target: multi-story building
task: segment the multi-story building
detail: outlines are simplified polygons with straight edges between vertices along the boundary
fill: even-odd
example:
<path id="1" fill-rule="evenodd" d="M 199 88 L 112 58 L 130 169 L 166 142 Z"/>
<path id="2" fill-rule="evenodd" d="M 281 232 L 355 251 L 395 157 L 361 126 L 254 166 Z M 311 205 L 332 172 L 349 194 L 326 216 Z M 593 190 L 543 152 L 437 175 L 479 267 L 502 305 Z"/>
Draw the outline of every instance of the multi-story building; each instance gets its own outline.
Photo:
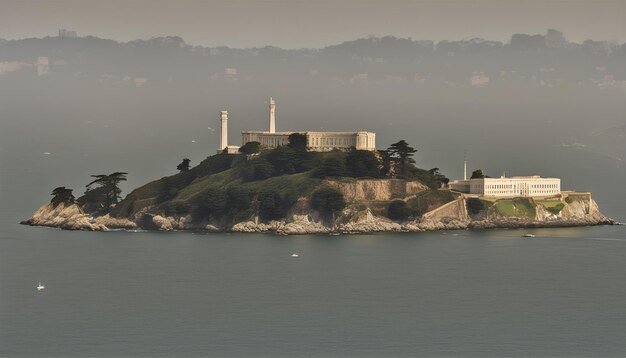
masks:
<path id="1" fill-rule="evenodd" d="M 245 131 L 241 133 L 243 145 L 249 142 L 259 142 L 262 146 L 271 148 L 288 144 L 290 135 L 297 133 L 302 134 L 306 136 L 307 149 L 311 151 L 330 151 L 334 149 L 342 149 L 347 150 L 353 147 L 359 150 L 365 150 L 372 151 L 376 150 L 375 139 L 376 134 L 373 132 L 362 131 L 354 132 L 329 132 L 307 131 L 299 131 L 277 132 L 275 115 L 276 105 L 274 99 L 270 97 L 269 108 L 269 127 L 267 131 Z M 221 130 L 221 137 L 220 146 L 217 152 L 222 152 L 225 148 L 229 153 L 236 152 L 236 147 L 232 146 L 228 146 L 227 117 L 224 117 L 224 111 L 222 111 Z"/>

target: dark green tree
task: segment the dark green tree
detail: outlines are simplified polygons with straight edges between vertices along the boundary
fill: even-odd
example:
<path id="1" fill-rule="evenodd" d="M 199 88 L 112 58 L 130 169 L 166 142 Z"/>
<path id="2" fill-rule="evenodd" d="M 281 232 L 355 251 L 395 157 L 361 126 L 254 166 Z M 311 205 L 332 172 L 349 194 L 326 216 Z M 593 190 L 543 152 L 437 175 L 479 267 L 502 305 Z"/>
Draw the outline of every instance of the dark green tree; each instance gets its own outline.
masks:
<path id="1" fill-rule="evenodd" d="M 295 168 L 298 163 L 296 153 L 294 149 L 288 146 L 281 146 L 274 149 L 268 153 L 266 157 L 267 161 L 271 163 L 274 169 L 277 174 L 292 174 L 296 172 Z"/>
<path id="2" fill-rule="evenodd" d="M 263 158 L 257 158 L 252 160 L 249 165 L 246 169 L 244 173 L 244 181 L 251 181 L 264 180 L 273 176 L 274 174 L 274 168 L 270 162 Z"/>
<path id="3" fill-rule="evenodd" d="M 405 220 L 414 213 L 409 207 L 405 201 L 401 200 L 394 200 L 389 204 L 388 211 L 388 217 L 392 219 L 401 221 Z"/>
<path id="4" fill-rule="evenodd" d="M 53 197 L 51 200 L 51 202 L 55 207 L 62 203 L 65 204 L 72 204 L 75 202 L 75 198 L 73 194 L 72 195 L 73 190 L 65 187 L 58 187 L 53 190 L 51 194 Z"/>
<path id="5" fill-rule="evenodd" d="M 448 184 L 449 180 L 449 179 L 439 172 L 439 168 L 433 168 L 429 170 L 429 172 L 432 176 L 435 181 L 439 184 L 438 187 L 440 187 L 443 185 Z"/>
<path id="6" fill-rule="evenodd" d="M 172 199 L 178 194 L 178 190 L 173 180 L 171 178 L 173 177 L 166 177 L 159 180 L 162 184 L 161 188 L 158 195 L 156 199 L 157 203 L 161 203 Z"/>
<path id="7" fill-rule="evenodd" d="M 334 218 L 335 213 L 342 210 L 346 204 L 345 199 L 342 193 L 334 188 L 327 187 L 323 187 L 313 192 L 311 199 L 311 204 L 312 208 L 316 210 L 320 213 L 327 218 Z"/>
<path id="8" fill-rule="evenodd" d="M 243 154 L 249 155 L 256 154 L 260 152 L 260 148 L 261 146 L 259 142 L 255 141 L 251 141 L 246 143 L 242 146 L 239 148 L 239 152 Z"/>
<path id="9" fill-rule="evenodd" d="M 366 177 L 376 178 L 380 176 L 381 168 L 381 164 L 375 154 L 371 151 L 359 150 L 353 150 L 348 153 L 346 159 L 347 175 L 353 177 L 359 178 Z"/>
<path id="10" fill-rule="evenodd" d="M 468 212 L 472 215 L 475 215 L 481 212 L 484 208 L 484 202 L 477 198 L 468 198 L 466 202 Z"/>
<path id="11" fill-rule="evenodd" d="M 284 212 L 281 198 L 278 192 L 273 190 L 267 190 L 261 191 L 258 196 L 259 206 L 259 216 L 263 221 L 276 220 L 281 218 Z"/>
<path id="12" fill-rule="evenodd" d="M 240 186 L 232 185 L 227 188 L 226 192 L 228 199 L 226 205 L 227 208 L 237 210 L 244 210 L 249 208 L 251 203 L 249 193 L 249 191 Z"/>
<path id="13" fill-rule="evenodd" d="M 299 133 L 292 133 L 288 138 L 288 146 L 294 149 L 295 150 L 302 151 L 306 151 L 307 145 L 307 138 L 305 134 Z"/>
<path id="14" fill-rule="evenodd" d="M 326 158 L 322 163 L 315 171 L 314 176 L 319 178 L 330 177 L 340 177 L 346 175 L 346 165 L 343 157 L 338 155 L 334 155 Z"/>
<path id="15" fill-rule="evenodd" d="M 118 202 L 120 198 L 121 190 L 119 187 L 119 182 L 127 180 L 126 175 L 129 173 L 123 172 L 116 172 L 107 175 L 103 174 L 90 176 L 96 179 L 86 185 L 87 188 L 85 194 L 82 198 L 86 201 L 101 207 L 107 209 Z"/>
<path id="16" fill-rule="evenodd" d="M 392 161 L 394 161 L 397 165 L 400 176 L 406 176 L 409 170 L 416 161 L 411 157 L 418 151 L 410 146 L 408 144 L 405 140 L 399 140 L 401 141 L 392 144 L 387 150 L 387 152 Z"/>
<path id="17" fill-rule="evenodd" d="M 482 170 L 480 169 L 479 169 L 472 172 L 471 179 L 480 179 L 485 178 L 485 175 L 484 175 Z"/>
<path id="18" fill-rule="evenodd" d="M 184 158 L 181 163 L 177 166 L 177 170 L 182 171 L 180 172 L 185 172 L 190 170 L 190 159 L 186 158 Z"/>
<path id="19" fill-rule="evenodd" d="M 225 210 L 228 198 L 226 192 L 223 188 L 211 187 L 196 195 L 192 202 L 191 214 L 194 221 L 201 221 L 213 217 L 218 218 L 225 214 Z"/>

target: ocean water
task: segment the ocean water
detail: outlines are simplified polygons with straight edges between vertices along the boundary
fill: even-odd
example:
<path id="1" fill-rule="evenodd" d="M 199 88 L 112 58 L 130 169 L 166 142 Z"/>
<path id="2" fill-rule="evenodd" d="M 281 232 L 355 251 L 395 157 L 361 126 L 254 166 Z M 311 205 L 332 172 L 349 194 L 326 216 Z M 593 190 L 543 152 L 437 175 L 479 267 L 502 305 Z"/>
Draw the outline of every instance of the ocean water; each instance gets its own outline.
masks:
<path id="1" fill-rule="evenodd" d="M 626 226 L 517 230 L 451 231 L 408 234 L 381 234 L 338 236 L 302 236 L 282 237 L 269 234 L 211 234 L 140 232 L 73 232 L 16 225 L 17 218 L 4 211 L 0 234 L 0 356 L 65 356 L 69 357 L 156 356 L 626 356 Z M 38 279 L 46 286 L 46 291 L 36 292 Z M 523 233 L 534 233 L 536 238 L 521 238 Z"/>

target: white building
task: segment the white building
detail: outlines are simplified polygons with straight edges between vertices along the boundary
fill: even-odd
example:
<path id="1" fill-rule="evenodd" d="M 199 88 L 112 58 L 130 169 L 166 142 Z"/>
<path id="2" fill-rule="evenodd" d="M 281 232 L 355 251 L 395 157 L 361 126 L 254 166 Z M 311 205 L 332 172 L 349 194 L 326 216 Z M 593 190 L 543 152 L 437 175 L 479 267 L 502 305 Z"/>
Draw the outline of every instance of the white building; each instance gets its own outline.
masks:
<path id="1" fill-rule="evenodd" d="M 347 150 L 353 147 L 359 150 L 365 150 L 372 151 L 376 150 L 375 139 L 376 134 L 373 132 L 362 131 L 354 132 L 331 132 L 301 131 L 277 132 L 275 115 L 276 105 L 274 99 L 270 97 L 269 106 L 268 131 L 245 131 L 241 133 L 242 137 L 242 145 L 251 142 L 259 142 L 262 146 L 271 148 L 288 144 L 290 134 L 299 133 L 306 136 L 307 149 L 310 151 L 330 151 L 334 149 L 342 149 Z M 229 153 L 237 151 L 238 147 L 227 145 L 227 116 L 225 121 L 222 110 L 221 133 L 220 147 L 217 151 L 221 153 L 225 148 Z"/>
<path id="2" fill-rule="evenodd" d="M 464 160 L 464 179 L 452 181 L 448 184 L 450 189 L 459 192 L 488 197 L 540 197 L 553 196 L 561 193 L 561 180 L 558 178 L 543 178 L 537 175 L 529 176 L 516 176 L 510 177 L 502 176 L 498 178 L 483 178 L 467 179 L 467 162 Z"/>

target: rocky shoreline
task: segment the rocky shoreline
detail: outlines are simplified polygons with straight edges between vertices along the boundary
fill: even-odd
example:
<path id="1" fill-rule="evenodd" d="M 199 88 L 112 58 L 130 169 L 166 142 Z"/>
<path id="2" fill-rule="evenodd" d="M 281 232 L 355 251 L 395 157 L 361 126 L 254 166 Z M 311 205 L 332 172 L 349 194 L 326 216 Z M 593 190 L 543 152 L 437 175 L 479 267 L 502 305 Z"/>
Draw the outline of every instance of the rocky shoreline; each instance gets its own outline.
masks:
<path id="1" fill-rule="evenodd" d="M 230 227 L 221 227 L 213 223 L 192 223 L 190 216 L 174 217 L 144 213 L 133 220 L 125 218 L 113 218 L 108 215 L 93 217 L 86 214 L 76 204 L 68 205 L 60 204 L 55 207 L 51 204 L 44 205 L 35 212 L 31 218 L 20 223 L 25 225 L 53 227 L 68 230 L 109 231 L 122 229 L 127 230 L 194 231 L 253 233 L 275 233 L 280 235 L 327 234 L 337 233 L 342 234 L 357 234 L 383 232 L 406 232 L 404 233 L 444 230 L 469 230 L 567 227 L 603 225 L 614 225 L 616 222 L 600 213 L 596 203 L 592 200 L 570 204 L 558 216 L 538 209 L 536 219 L 512 217 L 503 217 L 490 212 L 479 218 L 473 218 L 467 212 L 464 199 L 460 198 L 424 215 L 420 219 L 401 223 L 374 214 L 368 209 L 357 212 L 346 209 L 332 225 L 324 222 L 311 213 L 291 213 L 287 219 L 265 223 L 261 222 L 256 218 L 236 224 Z"/>

